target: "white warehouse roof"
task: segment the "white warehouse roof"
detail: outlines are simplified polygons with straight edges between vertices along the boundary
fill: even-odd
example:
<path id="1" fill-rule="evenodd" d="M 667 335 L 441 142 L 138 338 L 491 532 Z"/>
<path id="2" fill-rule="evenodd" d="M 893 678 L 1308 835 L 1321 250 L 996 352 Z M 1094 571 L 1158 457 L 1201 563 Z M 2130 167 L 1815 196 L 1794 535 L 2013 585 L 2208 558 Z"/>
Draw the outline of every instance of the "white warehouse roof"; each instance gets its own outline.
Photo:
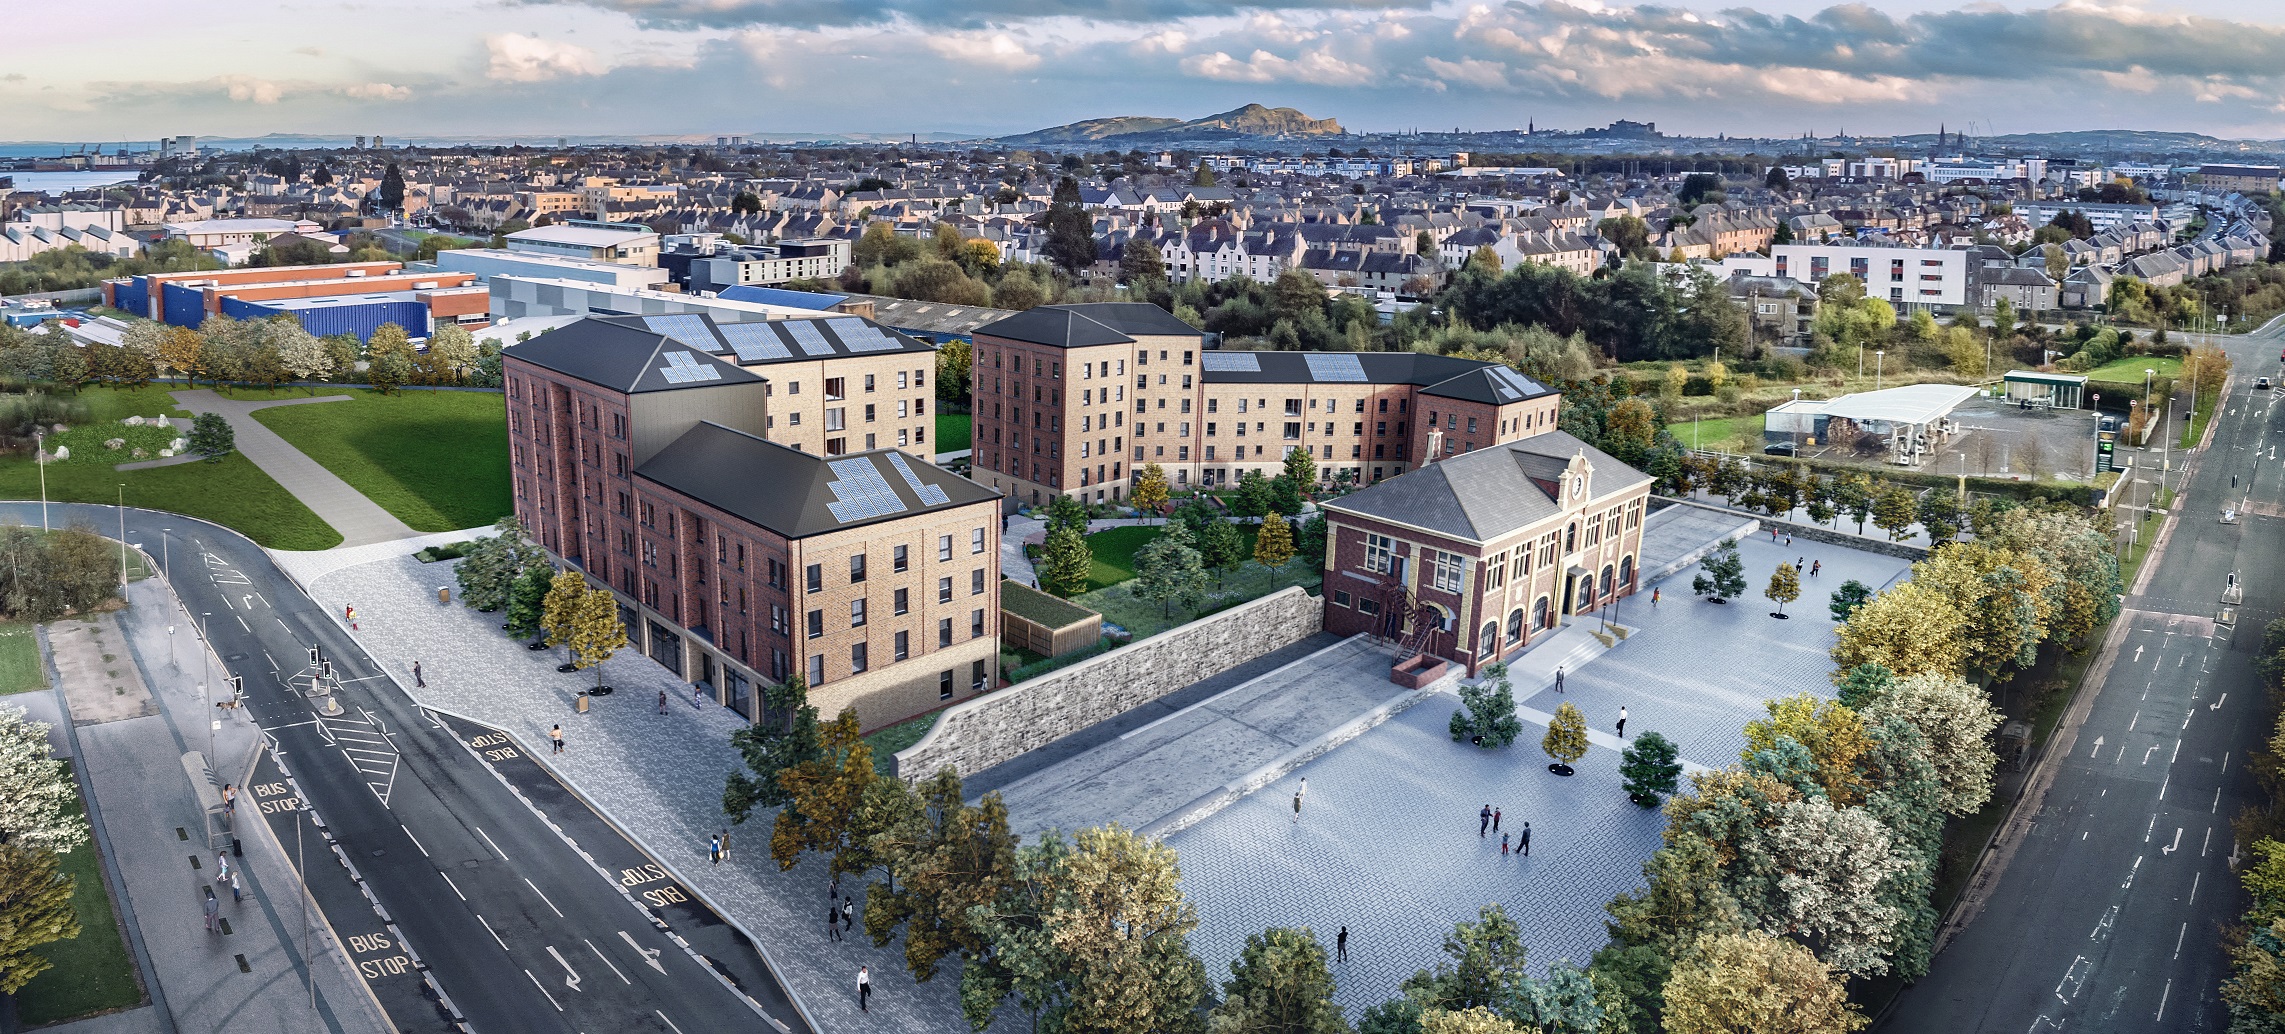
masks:
<path id="1" fill-rule="evenodd" d="M 1771 412 L 1802 416 L 1819 415 L 1841 417 L 1857 423 L 1876 422 L 1911 424 L 1928 424 L 1940 419 L 1956 407 L 1979 394 L 1981 390 L 1973 386 L 1936 384 L 1917 384 L 1868 392 L 1853 393 L 1828 400 L 1793 400 L 1772 408 Z"/>

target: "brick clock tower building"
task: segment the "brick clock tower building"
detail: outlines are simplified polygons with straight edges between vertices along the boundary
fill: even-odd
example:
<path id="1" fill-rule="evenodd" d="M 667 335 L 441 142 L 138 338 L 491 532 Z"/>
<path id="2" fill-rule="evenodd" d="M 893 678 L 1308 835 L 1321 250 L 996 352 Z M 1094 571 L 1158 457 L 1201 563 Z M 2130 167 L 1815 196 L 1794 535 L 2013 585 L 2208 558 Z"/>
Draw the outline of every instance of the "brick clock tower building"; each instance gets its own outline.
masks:
<path id="1" fill-rule="evenodd" d="M 999 494 L 932 464 L 925 443 L 934 349 L 854 316 L 720 325 L 702 314 L 593 317 L 505 348 L 504 369 L 516 512 L 547 551 L 618 597 L 631 646 L 750 718 L 759 716 L 757 685 L 804 675 L 813 702 L 827 717 L 853 705 L 867 730 L 884 726 L 978 693 L 997 679 Z"/>

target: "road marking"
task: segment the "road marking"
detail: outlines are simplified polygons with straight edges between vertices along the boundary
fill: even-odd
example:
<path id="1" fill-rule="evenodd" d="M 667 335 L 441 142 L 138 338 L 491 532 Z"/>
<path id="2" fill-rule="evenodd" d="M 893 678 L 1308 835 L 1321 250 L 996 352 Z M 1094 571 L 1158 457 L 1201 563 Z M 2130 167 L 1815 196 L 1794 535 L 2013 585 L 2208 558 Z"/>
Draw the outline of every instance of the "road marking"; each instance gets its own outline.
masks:
<path id="1" fill-rule="evenodd" d="M 2217 786 L 2212 806 L 2210 809 L 2210 814 L 2218 814 L 2218 805 L 2221 788 Z"/>
<path id="2" fill-rule="evenodd" d="M 2162 1021 L 2165 1006 L 2170 993 L 2171 979 L 2169 978 L 2166 983 L 2162 992 L 2162 996 L 2155 1020 Z"/>
<path id="3" fill-rule="evenodd" d="M 2182 727 L 2185 731 L 2191 719 L 2194 715 L 2194 709 L 2192 709 L 2186 713 Z"/>
<path id="4" fill-rule="evenodd" d="M 234 615 L 235 619 L 241 624 L 243 630 L 245 630 L 250 636 L 251 632 L 250 626 L 248 626 L 243 617 Z"/>
<path id="5" fill-rule="evenodd" d="M 564 914 L 554 906 L 544 893 L 539 891 L 535 884 L 526 877 L 523 881 L 532 889 L 536 895 L 540 896 L 544 903 L 547 903 L 551 910 L 560 918 L 565 918 Z"/>
<path id="6" fill-rule="evenodd" d="M 2090 755 L 2090 759 L 2098 757 L 2101 749 L 2104 745 L 2104 738 L 2100 736 L 2095 740 Z"/>
<path id="7" fill-rule="evenodd" d="M 606 956 L 589 941 L 583 938 L 583 941 L 600 960 L 604 961 L 607 967 L 624 982 L 631 985 L 631 981 L 610 962 Z"/>
<path id="8" fill-rule="evenodd" d="M 2227 766 L 2229 761 L 2230 753 L 2226 751 L 2221 763 L 2221 770 L 2222 774 L 2226 775 Z"/>
<path id="9" fill-rule="evenodd" d="M 547 990 L 543 984 L 526 968 L 526 974 L 548 999 L 560 1012 L 564 1011 L 562 1006 L 553 997 Z"/>
<path id="10" fill-rule="evenodd" d="M 2130 732 L 2134 731 L 2139 719 L 2139 713 L 2137 712 L 2130 720 L 2130 724 L 2127 731 Z"/>
<path id="11" fill-rule="evenodd" d="M 2177 761 L 2182 740 L 2179 737 L 2174 747 L 2170 754 L 2169 764 L 2171 765 Z"/>
<path id="12" fill-rule="evenodd" d="M 682 1034 L 679 1027 L 666 1017 L 664 1013 L 660 1011 L 654 1010 L 654 1014 L 658 1016 L 675 1034 Z"/>
<path id="13" fill-rule="evenodd" d="M 471 825 L 494 851 L 500 855 L 503 861 L 509 860 L 505 852 L 500 850 L 495 842 L 480 827 Z"/>
<path id="14" fill-rule="evenodd" d="M 2210 825 L 2205 833 L 2201 847 L 2200 857 L 2202 858 L 2206 856 L 2210 847 L 2212 828 Z"/>
<path id="15" fill-rule="evenodd" d="M 458 889 L 456 884 L 450 879 L 449 875 L 440 870 L 439 875 L 444 878 L 459 899 L 466 903 L 465 895 Z"/>
<path id="16" fill-rule="evenodd" d="M 575 991 L 581 990 L 582 977 L 573 969 L 553 945 L 548 945 L 545 950 L 552 957 L 564 968 L 567 974 L 565 982 L 567 987 Z"/>
<path id="17" fill-rule="evenodd" d="M 2135 875 L 2143 858 L 2139 855 L 2130 869 L 2130 873 L 2126 879 L 2121 885 L 2121 890 L 2130 889 L 2133 883 Z"/>
<path id="18" fill-rule="evenodd" d="M 500 936 L 478 912 L 476 916 L 479 920 L 480 924 L 494 937 L 496 942 L 502 947 L 503 951 L 509 951 L 508 947 Z"/>
<path id="19" fill-rule="evenodd" d="M 2195 897 L 2200 881 L 2202 878 L 2202 873 L 2194 873 L 2193 886 L 2186 902 L 2186 906 L 2194 904 Z"/>
<path id="20" fill-rule="evenodd" d="M 2161 848 L 2162 855 L 2169 855 L 2178 849 L 2183 829 L 2178 826 L 2172 842 L 2169 846 Z"/>
<path id="21" fill-rule="evenodd" d="M 2090 940 L 2098 940 L 2104 932 L 2112 927 L 2114 921 L 2119 911 L 2119 906 L 2114 904 L 2108 908 L 2090 933 Z"/>
<path id="22" fill-rule="evenodd" d="M 2085 973 L 2080 973 L 2074 981 L 2073 973 L 2078 973 L 2081 966 L 2088 962 L 2082 954 L 2075 957 L 2055 989 L 2055 996 L 2067 1005 L 2075 998 L 2085 977 Z M 2072 988 L 2070 995 L 2064 995 L 2063 990 L 2067 984 Z"/>
<path id="23" fill-rule="evenodd" d="M 2170 772 L 2162 781 L 2162 787 L 2157 799 L 2161 801 L 2165 800 L 2167 791 L 2170 786 Z"/>
<path id="24" fill-rule="evenodd" d="M 400 824 L 400 828 L 403 829 L 407 836 L 421 852 L 425 857 L 429 857 L 429 854 L 416 838 L 410 832 L 408 828 Z"/>
<path id="25" fill-rule="evenodd" d="M 659 959 L 662 950 L 656 949 L 648 949 L 641 947 L 627 931 L 621 930 L 618 935 L 635 951 L 644 958 L 646 964 L 663 975 L 666 971 Z"/>
<path id="26" fill-rule="evenodd" d="M 2158 748 L 2155 744 L 2146 749 L 2146 753 L 2141 763 L 2146 766 L 2151 756 Z"/>
<path id="27" fill-rule="evenodd" d="M 2225 691 L 2215 702 L 2209 705 L 2209 710 L 2218 710 L 2226 700 L 2228 694 Z"/>

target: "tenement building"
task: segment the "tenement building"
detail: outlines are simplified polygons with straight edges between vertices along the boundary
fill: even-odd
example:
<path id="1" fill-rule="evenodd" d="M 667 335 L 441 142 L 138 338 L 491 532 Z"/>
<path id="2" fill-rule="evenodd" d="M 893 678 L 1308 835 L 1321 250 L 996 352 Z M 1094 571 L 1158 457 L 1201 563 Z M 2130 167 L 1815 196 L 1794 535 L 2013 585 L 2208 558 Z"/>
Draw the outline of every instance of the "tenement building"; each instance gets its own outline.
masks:
<path id="1" fill-rule="evenodd" d="M 1368 633 L 1399 642 L 1405 654 L 1423 653 L 1461 665 L 1472 675 L 1483 665 L 1509 657 L 1572 615 L 1587 614 L 1635 591 L 1640 575 L 1640 543 L 1652 478 L 1562 431 L 1548 431 L 1445 459 L 1323 504 L 1329 536 L 1323 585 L 1326 630 L 1341 635 Z"/>
<path id="2" fill-rule="evenodd" d="M 758 717 L 757 684 L 804 676 L 813 703 L 827 716 L 853 705 L 869 730 L 972 696 L 996 679 L 998 619 L 998 494 L 930 463 L 924 442 L 932 348 L 855 317 L 721 324 L 700 313 L 589 318 L 505 349 L 504 369 L 516 513 L 550 553 L 616 593 L 633 647 L 748 717 Z"/>
<path id="3" fill-rule="evenodd" d="M 1146 302 L 1041 306 L 976 329 L 972 340 L 973 476 L 1017 502 L 1039 503 L 1061 494 L 1094 502 L 1121 501 L 1142 466 L 1160 464 L 1176 489 L 1231 483 L 1249 469 L 1276 475 L 1291 450 L 1308 450 L 1323 477 L 1367 483 L 1554 428 L 1560 395 L 1501 364 L 1415 353 L 1253 352 L 1206 350 L 1203 333 Z"/>

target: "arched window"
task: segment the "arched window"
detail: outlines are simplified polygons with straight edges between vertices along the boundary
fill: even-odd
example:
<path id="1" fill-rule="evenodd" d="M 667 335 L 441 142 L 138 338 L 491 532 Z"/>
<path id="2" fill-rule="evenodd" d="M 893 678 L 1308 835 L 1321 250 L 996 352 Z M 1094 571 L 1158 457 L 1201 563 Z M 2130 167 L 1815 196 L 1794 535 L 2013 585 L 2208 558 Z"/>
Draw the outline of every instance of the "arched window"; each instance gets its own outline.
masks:
<path id="1" fill-rule="evenodd" d="M 1499 627 L 1496 622 L 1488 622 L 1481 628 L 1477 649 L 1480 655 L 1489 656 L 1497 652 Z"/>
<path id="2" fill-rule="evenodd" d="M 1550 597 L 1542 596 L 1535 601 L 1533 612 L 1533 622 L 1536 627 L 1545 628 L 1552 628 L 1554 624 L 1553 616 L 1550 611 Z"/>
<path id="3" fill-rule="evenodd" d="M 1612 592 L 1615 584 L 1615 571 L 1611 565 L 1606 564 L 1602 570 L 1600 588 L 1601 595 L 1608 597 Z"/>
<path id="4" fill-rule="evenodd" d="M 1519 607 L 1511 611 L 1507 619 L 1507 639 L 1510 645 L 1520 642 L 1523 638 L 1523 626 L 1525 619 L 1525 611 Z"/>
<path id="5" fill-rule="evenodd" d="M 1634 558 L 1630 555 L 1622 558 L 1619 568 L 1619 582 L 1631 587 L 1634 580 Z"/>
<path id="6" fill-rule="evenodd" d="M 1566 529 L 1564 552 L 1567 553 L 1574 552 L 1576 548 L 1578 532 L 1578 525 L 1574 523 Z"/>

